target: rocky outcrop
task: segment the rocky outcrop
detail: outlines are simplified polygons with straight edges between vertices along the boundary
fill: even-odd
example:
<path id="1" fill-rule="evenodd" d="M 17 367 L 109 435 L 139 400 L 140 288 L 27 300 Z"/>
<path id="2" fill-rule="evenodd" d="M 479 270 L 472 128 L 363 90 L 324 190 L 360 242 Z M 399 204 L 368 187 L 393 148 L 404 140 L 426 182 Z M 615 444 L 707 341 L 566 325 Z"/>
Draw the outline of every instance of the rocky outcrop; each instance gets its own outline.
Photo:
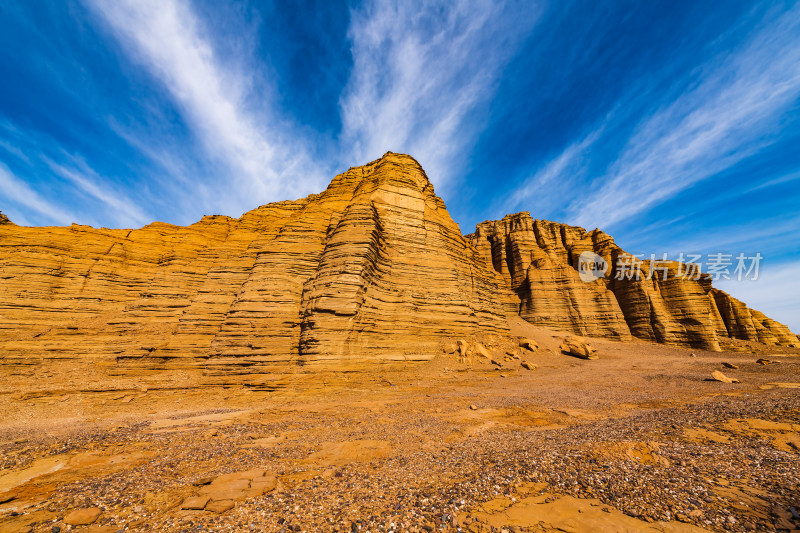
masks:
<path id="1" fill-rule="evenodd" d="M 518 297 L 518 314 L 531 323 L 589 336 L 602 336 L 629 339 L 631 334 L 617 300 L 601 280 L 588 283 L 581 281 L 576 267 L 580 253 L 594 248 L 591 238 L 583 229 L 539 220 L 534 221 L 527 213 L 505 216 L 502 220 L 480 223 L 473 234 L 467 236 L 482 256 L 505 280 L 508 286 Z"/>
<path id="2" fill-rule="evenodd" d="M 625 339 L 632 336 L 656 342 L 684 345 L 719 350 L 721 341 L 740 339 L 772 344 L 799 345 L 787 327 L 753 310 L 724 292 L 712 288 L 711 276 L 694 272 L 684 264 L 672 261 L 641 262 L 638 275 L 617 276 L 612 267 L 630 255 L 614 243 L 611 237 L 599 230 L 588 232 L 582 228 L 540 220 L 533 220 L 529 213 L 524 212 L 479 224 L 475 232 L 467 237 L 486 261 L 505 280 L 507 285 L 517 295 L 519 315 L 529 322 L 579 334 Z M 585 280 L 579 274 L 579 260 L 584 251 L 598 255 L 609 269 L 603 275 Z"/>
<path id="3" fill-rule="evenodd" d="M 0 225 L 7 224 L 13 224 L 9 218 L 0 211 Z"/>
<path id="4" fill-rule="evenodd" d="M 800 346 L 795 335 L 786 326 L 767 317 L 761 312 L 748 308 L 745 304 L 722 291 L 713 288 L 710 293 L 713 298 L 711 303 L 717 307 L 712 309 L 715 322 L 721 334 L 733 338 L 758 341 L 766 344 L 789 345 Z"/>
<path id="5" fill-rule="evenodd" d="M 713 287 L 707 275 L 695 280 L 678 275 L 683 266 L 675 262 L 657 267 L 670 272 L 666 279 L 648 275 L 656 266 L 643 263 L 641 279 L 583 278 L 577 269 L 583 252 L 592 252 L 611 265 L 625 254 L 606 233 L 532 219 L 527 212 L 480 224 L 473 235 L 464 238 L 418 163 L 410 156 L 388 153 L 380 159 L 336 176 L 325 191 L 300 200 L 271 203 L 237 217 L 207 216 L 187 228 L 156 222 L 137 230 L 99 229 L 77 225 L 66 227 L 20 227 L 0 218 L 0 365 L 20 369 L 78 361 L 86 362 L 75 379 L 86 383 L 89 374 L 102 371 L 118 376 L 159 376 L 162 382 L 184 383 L 181 372 L 199 369 L 210 382 L 278 383 L 284 376 L 308 369 L 351 370 L 432 358 L 453 340 L 461 358 L 494 355 L 482 343 L 509 333 L 507 317 L 518 314 L 529 322 L 585 336 L 632 338 L 718 349 L 720 341 L 733 338 L 776 344 L 798 344 L 790 330 Z"/>
<path id="6" fill-rule="evenodd" d="M 420 166 L 409 156 L 387 153 L 383 158 L 337 176 L 323 193 L 300 200 L 263 205 L 238 219 L 211 215 L 186 228 L 156 222 L 137 230 L 96 229 L 84 226 L 36 228 L 0 225 L 0 356 L 6 362 L 33 363 L 44 360 L 87 358 L 113 362 L 120 373 L 131 367 L 153 370 L 201 367 L 209 376 L 274 374 L 307 365 L 345 370 L 367 364 L 422 360 L 435 356 L 444 337 L 507 333 L 506 312 L 513 296 L 462 235 Z"/>

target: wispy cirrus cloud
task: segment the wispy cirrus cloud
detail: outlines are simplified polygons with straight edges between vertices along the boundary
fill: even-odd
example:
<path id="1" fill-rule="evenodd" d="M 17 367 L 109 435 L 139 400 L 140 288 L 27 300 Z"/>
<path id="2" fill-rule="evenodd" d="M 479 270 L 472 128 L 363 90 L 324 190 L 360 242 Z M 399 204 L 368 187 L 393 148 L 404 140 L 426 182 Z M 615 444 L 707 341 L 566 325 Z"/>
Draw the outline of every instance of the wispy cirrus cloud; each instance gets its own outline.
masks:
<path id="1" fill-rule="evenodd" d="M 189 3 L 181 0 L 122 0 L 114 2 L 86 0 L 91 9 L 108 25 L 125 50 L 145 67 L 168 91 L 208 155 L 223 162 L 232 181 L 227 187 L 220 187 L 219 193 L 233 197 L 227 206 L 234 211 L 249 207 L 243 201 L 251 202 L 254 197 L 265 201 L 306 194 L 321 186 L 322 176 L 308 156 L 306 148 L 293 130 L 290 123 L 269 105 L 257 105 L 258 100 L 269 102 L 271 88 L 256 83 L 254 74 L 235 62 L 226 63 L 216 50 L 208 29 Z M 247 65 L 254 71 L 259 65 Z"/>
<path id="2" fill-rule="evenodd" d="M 540 207 L 556 205 L 567 195 L 570 189 L 575 190 L 577 185 L 583 182 L 587 178 L 589 157 L 588 149 L 600 136 L 603 128 L 598 128 L 585 137 L 571 144 L 556 157 L 550 160 L 512 193 L 496 202 L 495 212 L 509 213 L 523 206 L 525 211 L 540 212 Z"/>
<path id="3" fill-rule="evenodd" d="M 746 221 L 740 221 L 721 228 L 705 228 L 701 231 L 697 231 L 697 226 L 689 219 L 683 224 L 675 224 L 672 228 L 675 234 L 672 238 L 661 239 L 658 249 L 654 249 L 652 238 L 648 239 L 647 227 L 641 234 L 634 234 L 629 250 L 648 253 L 661 253 L 666 252 L 672 257 L 677 257 L 681 253 L 710 253 L 714 252 L 739 253 L 760 253 L 771 261 L 783 249 L 800 246 L 800 237 L 795 229 L 800 226 L 800 216 L 777 214 L 764 219 L 761 224 L 753 225 Z"/>
<path id="4" fill-rule="evenodd" d="M 795 229 L 800 226 L 800 213 L 782 210 L 775 202 L 763 213 L 759 200 L 766 197 L 785 198 L 783 205 L 792 202 L 790 192 L 796 181 L 800 180 L 800 172 L 790 172 L 761 182 L 753 180 L 746 186 L 722 191 L 694 201 L 677 212 L 670 210 L 664 211 L 668 218 L 648 217 L 653 222 L 643 225 L 635 224 L 625 232 L 626 246 L 639 251 L 651 251 L 656 237 L 664 251 L 676 256 L 679 252 L 697 252 L 725 250 L 729 252 L 761 252 L 770 257 L 784 255 L 786 250 L 800 250 L 800 236 Z M 743 198 L 752 200 L 747 202 L 748 211 L 744 211 L 742 206 L 735 210 L 736 216 L 727 217 L 724 224 L 714 224 L 720 213 L 729 213 Z M 757 225 L 753 223 L 752 217 L 757 213 L 759 217 Z"/>
<path id="5" fill-rule="evenodd" d="M 769 13 L 736 49 L 720 51 L 692 74 L 693 83 L 671 100 L 664 101 L 662 89 L 637 89 L 622 96 L 604 122 L 550 160 L 511 193 L 512 197 L 527 198 L 546 191 L 548 182 L 574 180 L 576 173 L 585 179 L 563 212 L 568 221 L 588 227 L 609 226 L 656 206 L 698 183 L 728 169 L 776 141 L 782 118 L 797 105 L 800 97 L 800 50 L 795 37 L 800 33 L 800 6 L 781 14 Z M 595 145 L 610 125 L 638 119 L 624 112 L 627 108 L 642 109 L 641 103 L 651 101 L 650 113 L 640 118 L 603 173 L 584 177 L 586 160 L 609 157 Z M 651 81 L 654 87 L 661 87 L 664 81 L 656 77 Z"/>
<path id="6" fill-rule="evenodd" d="M 39 131 L 22 128 L 8 121 L 0 121 L 0 158 L 5 159 L 15 170 L 5 166 L 3 184 L 0 196 L 13 202 L 17 201 L 35 213 L 35 223 L 56 224 L 74 223 L 96 224 L 101 220 L 116 226 L 139 227 L 151 221 L 153 215 L 145 212 L 139 205 L 146 199 L 142 196 L 132 197 L 115 184 L 114 176 L 101 176 L 85 162 L 83 157 L 70 153 L 53 138 Z M 83 196 L 82 209 L 63 209 L 63 205 L 73 201 Z M 16 212 L 14 220 L 23 225 L 29 223 L 28 218 L 22 213 Z"/>
<path id="7" fill-rule="evenodd" d="M 522 5 L 512 2 L 388 2 L 370 2 L 351 13 L 351 23 L 348 36 L 352 43 L 353 66 L 349 81 L 340 101 L 343 129 L 340 138 L 343 159 L 360 162 L 378 157 L 388 150 L 414 154 L 437 184 L 446 184 L 465 163 L 465 155 L 480 132 L 480 107 L 491 100 L 503 68 L 535 25 L 541 9 L 533 4 Z"/>
<path id="8" fill-rule="evenodd" d="M 74 167 L 70 168 L 44 157 L 44 161 L 53 173 L 67 180 L 75 187 L 101 204 L 103 209 L 109 212 L 111 216 L 120 226 L 129 227 L 140 227 L 152 221 L 151 217 L 147 214 L 132 200 L 125 194 L 113 189 L 111 184 L 100 176 L 83 161 L 71 157 Z"/>
<path id="9" fill-rule="evenodd" d="M 800 299 L 800 261 L 791 261 L 780 263 L 765 262 L 759 268 L 759 276 L 757 280 L 718 280 L 714 285 L 744 302 L 751 308 L 764 312 L 771 318 L 787 325 L 795 333 L 800 332 L 800 316 L 797 312 L 797 303 Z"/>
<path id="10" fill-rule="evenodd" d="M 77 219 L 74 214 L 64 209 L 58 204 L 48 200 L 38 193 L 21 178 L 12 173 L 6 166 L 0 163 L 0 196 L 6 200 L 3 211 L 17 224 L 26 225 L 30 223 L 23 213 L 17 210 L 14 205 L 21 205 L 37 214 L 40 220 L 66 225 L 70 224 Z M 11 205 L 10 210 L 6 205 Z"/>

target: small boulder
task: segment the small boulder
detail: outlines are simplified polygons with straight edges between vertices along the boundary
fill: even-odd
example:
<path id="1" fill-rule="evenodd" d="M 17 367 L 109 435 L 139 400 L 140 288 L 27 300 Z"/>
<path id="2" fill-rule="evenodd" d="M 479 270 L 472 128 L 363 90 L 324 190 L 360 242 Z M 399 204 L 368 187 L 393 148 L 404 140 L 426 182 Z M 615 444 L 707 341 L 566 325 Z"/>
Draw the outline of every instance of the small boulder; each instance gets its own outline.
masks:
<path id="1" fill-rule="evenodd" d="M 763 358 L 759 358 L 756 362 L 760 365 L 767 365 L 773 362 L 771 361 Z"/>
<path id="2" fill-rule="evenodd" d="M 725 376 L 722 372 L 718 371 L 714 371 L 712 374 L 711 380 L 726 383 L 739 383 L 739 380 Z"/>
<path id="3" fill-rule="evenodd" d="M 474 404 L 472 404 L 469 406 L 470 410 L 476 410 L 479 408 Z"/>
<path id="4" fill-rule="evenodd" d="M 487 359 L 491 359 L 491 352 L 484 345 L 480 343 L 476 343 L 474 349 L 474 353 L 479 356 Z"/>
<path id="5" fill-rule="evenodd" d="M 210 497 L 206 496 L 198 496 L 194 497 L 190 497 L 185 499 L 181 505 L 181 509 L 186 510 L 202 510 L 210 500 Z"/>
<path id="6" fill-rule="evenodd" d="M 530 351 L 536 351 L 539 347 L 537 343 L 532 339 L 523 337 L 519 339 L 519 346 Z"/>
<path id="7" fill-rule="evenodd" d="M 252 479 L 249 492 L 249 495 L 259 495 L 273 491 L 277 486 L 277 478 L 273 475 L 266 475 L 260 478 L 256 477 Z"/>
<path id="8" fill-rule="evenodd" d="M 233 508 L 235 504 L 233 500 L 215 500 L 210 502 L 205 506 L 205 510 L 219 514 L 221 514 Z"/>
<path id="9" fill-rule="evenodd" d="M 529 370 L 535 370 L 537 367 L 538 369 L 537 365 L 530 363 L 527 361 L 523 361 L 519 364 L 524 368 L 525 368 Z"/>
<path id="10" fill-rule="evenodd" d="M 77 509 L 72 511 L 65 516 L 64 522 L 70 525 L 89 525 L 95 522 L 99 518 L 102 513 L 101 509 L 94 507 L 89 508 Z"/>
<path id="11" fill-rule="evenodd" d="M 574 337 L 564 339 L 566 340 L 560 345 L 560 349 L 563 353 L 584 359 L 589 359 L 594 360 L 600 357 L 596 354 L 597 350 L 588 344 Z"/>
<path id="12" fill-rule="evenodd" d="M 723 367 L 731 369 L 736 369 L 740 368 L 736 365 L 727 362 L 723 362 L 721 363 Z"/>
<path id="13" fill-rule="evenodd" d="M 457 353 L 460 359 L 465 358 L 468 354 L 468 344 L 464 339 L 460 339 L 456 342 L 457 346 Z"/>
<path id="14" fill-rule="evenodd" d="M 458 349 L 458 347 L 456 343 L 451 342 L 444 345 L 442 349 L 445 354 L 454 354 Z"/>

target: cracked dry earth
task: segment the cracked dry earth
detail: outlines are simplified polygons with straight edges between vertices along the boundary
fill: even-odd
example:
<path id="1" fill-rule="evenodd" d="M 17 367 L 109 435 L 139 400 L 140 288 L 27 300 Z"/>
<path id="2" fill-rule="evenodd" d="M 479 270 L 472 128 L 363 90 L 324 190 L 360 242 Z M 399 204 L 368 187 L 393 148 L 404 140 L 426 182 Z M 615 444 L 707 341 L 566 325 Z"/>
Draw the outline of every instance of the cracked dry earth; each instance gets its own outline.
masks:
<path id="1" fill-rule="evenodd" d="M 505 360 L 501 370 L 487 361 L 463 363 L 443 355 L 403 372 L 372 372 L 327 376 L 273 392 L 252 391 L 243 387 L 1 395 L 0 401 L 0 531 L 471 531 L 763 531 L 800 530 L 800 354 L 788 349 L 779 354 L 752 344 L 733 352 L 714 353 L 636 342 L 593 341 L 601 358 L 585 361 L 557 353 L 558 334 L 537 330 L 540 349 L 526 356 L 534 371 Z M 707 381 L 713 370 L 722 370 L 742 383 Z"/>

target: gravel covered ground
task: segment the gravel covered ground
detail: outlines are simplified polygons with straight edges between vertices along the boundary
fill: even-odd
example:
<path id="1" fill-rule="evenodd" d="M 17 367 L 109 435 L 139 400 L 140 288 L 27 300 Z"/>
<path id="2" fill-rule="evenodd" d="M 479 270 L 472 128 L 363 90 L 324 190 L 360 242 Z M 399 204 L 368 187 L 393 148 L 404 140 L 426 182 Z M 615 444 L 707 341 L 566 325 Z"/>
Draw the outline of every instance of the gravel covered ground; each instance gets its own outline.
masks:
<path id="1" fill-rule="evenodd" d="M 800 387 L 800 359 L 790 354 L 772 365 L 756 365 L 753 353 L 689 355 L 690 351 L 635 343 L 630 353 L 602 343 L 599 361 L 582 361 L 547 351 L 545 342 L 534 372 L 509 366 L 498 372 L 489 364 L 464 365 L 442 358 L 404 374 L 379 374 L 342 378 L 335 387 L 270 393 L 233 389 L 138 392 L 129 400 L 119 394 L 77 394 L 3 403 L 5 409 L 39 414 L 0 427 L 0 531 L 494 531 L 550 531 L 559 527 L 547 510 L 577 497 L 578 526 L 568 530 L 631 529 L 626 519 L 644 531 L 764 531 L 800 529 Z M 181 508 L 220 475 L 256 470 L 277 481 L 274 489 L 244 493 L 224 512 Z M 741 385 L 704 381 L 722 359 L 737 363 Z M 70 512 L 89 509 L 98 514 L 89 525 L 69 525 L 83 518 Z M 598 508 L 617 526 L 592 526 Z"/>

